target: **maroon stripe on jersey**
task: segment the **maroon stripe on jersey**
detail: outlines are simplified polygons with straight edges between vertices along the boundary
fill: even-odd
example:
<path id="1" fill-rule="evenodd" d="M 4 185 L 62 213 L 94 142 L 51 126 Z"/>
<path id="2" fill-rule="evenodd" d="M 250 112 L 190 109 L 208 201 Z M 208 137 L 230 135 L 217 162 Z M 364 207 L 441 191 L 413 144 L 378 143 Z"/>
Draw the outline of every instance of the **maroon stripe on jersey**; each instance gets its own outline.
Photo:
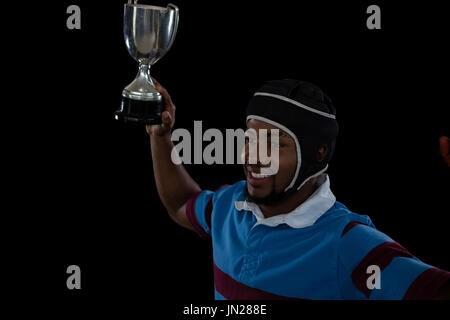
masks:
<path id="1" fill-rule="evenodd" d="M 214 262 L 214 275 L 215 289 L 224 297 L 229 300 L 303 300 L 305 299 L 294 298 L 282 296 L 274 294 L 258 289 L 250 287 L 244 284 L 237 281 L 227 274 L 218 268 Z"/>
<path id="2" fill-rule="evenodd" d="M 433 299 L 436 295 L 441 287 L 445 282 L 450 280 L 450 272 L 445 271 L 437 268 L 429 268 L 420 274 L 411 284 L 405 294 L 403 298 L 405 300 L 418 300 Z"/>
<path id="3" fill-rule="evenodd" d="M 413 255 L 409 252 L 406 249 L 396 242 L 384 242 L 373 249 L 367 254 L 353 271 L 351 275 L 352 281 L 356 288 L 365 294 L 367 298 L 369 298 L 371 291 L 367 286 L 367 280 L 369 276 L 367 272 L 367 268 L 371 265 L 375 265 L 379 267 L 380 271 L 390 264 L 391 261 L 396 257 L 413 257 Z"/>
<path id="4" fill-rule="evenodd" d="M 200 237 L 206 239 L 210 237 L 210 235 L 205 232 L 205 231 L 199 223 L 196 216 L 195 209 L 195 204 L 198 197 L 201 193 L 203 191 L 199 191 L 189 198 L 186 204 L 186 214 L 189 221 L 193 227 Z"/>
<path id="5" fill-rule="evenodd" d="M 345 227 L 341 235 L 341 238 L 350 230 L 354 227 L 358 225 L 367 225 L 359 222 L 351 221 L 353 222 L 349 222 Z"/>
<path id="6" fill-rule="evenodd" d="M 213 191 L 215 192 L 219 190 L 224 187 L 229 186 L 231 186 L 229 184 L 225 184 L 218 187 L 218 188 Z"/>
<path id="7" fill-rule="evenodd" d="M 212 231 L 211 224 L 211 219 L 213 207 L 212 205 L 212 201 L 213 197 L 211 197 L 208 202 L 205 211 L 205 217 L 206 223 L 210 231 L 211 229 Z"/>

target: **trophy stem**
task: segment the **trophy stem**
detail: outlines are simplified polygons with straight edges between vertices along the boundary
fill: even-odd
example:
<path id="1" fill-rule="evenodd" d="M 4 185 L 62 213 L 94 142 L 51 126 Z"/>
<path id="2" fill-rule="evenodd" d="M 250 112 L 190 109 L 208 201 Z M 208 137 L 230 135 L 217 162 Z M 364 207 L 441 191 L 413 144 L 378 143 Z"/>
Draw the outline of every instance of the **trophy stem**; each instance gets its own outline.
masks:
<path id="1" fill-rule="evenodd" d="M 152 87 L 156 87 L 155 86 L 151 78 L 150 71 L 150 64 L 141 62 L 140 61 L 139 66 L 138 77 L 146 80 L 150 83 Z"/>

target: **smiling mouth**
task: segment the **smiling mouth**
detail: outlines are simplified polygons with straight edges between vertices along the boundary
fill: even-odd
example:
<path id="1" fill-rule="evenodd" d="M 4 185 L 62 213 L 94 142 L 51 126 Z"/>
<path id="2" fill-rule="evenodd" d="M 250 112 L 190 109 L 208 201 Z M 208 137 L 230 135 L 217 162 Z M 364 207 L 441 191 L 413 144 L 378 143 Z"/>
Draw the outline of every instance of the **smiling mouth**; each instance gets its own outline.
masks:
<path id="1" fill-rule="evenodd" d="M 258 168 L 246 167 L 247 175 L 247 182 L 251 185 L 255 187 L 261 186 L 262 185 L 269 181 L 275 174 L 267 173 L 261 173 L 261 168 Z M 254 172 L 257 171 L 259 172 Z"/>
<path id="2" fill-rule="evenodd" d="M 250 171 L 249 174 L 252 178 L 259 179 L 263 179 L 271 176 L 273 175 L 265 174 L 264 174 L 253 172 Z"/>

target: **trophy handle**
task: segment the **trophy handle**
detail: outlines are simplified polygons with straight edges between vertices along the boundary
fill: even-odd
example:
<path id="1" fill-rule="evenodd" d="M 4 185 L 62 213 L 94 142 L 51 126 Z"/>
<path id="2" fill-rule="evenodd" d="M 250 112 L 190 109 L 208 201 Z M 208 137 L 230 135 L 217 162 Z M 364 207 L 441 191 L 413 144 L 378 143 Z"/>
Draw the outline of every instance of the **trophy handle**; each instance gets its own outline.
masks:
<path id="1" fill-rule="evenodd" d="M 170 2 L 167 6 L 167 8 L 174 10 L 174 28 L 173 35 L 169 43 L 167 50 L 168 51 L 171 47 L 175 39 L 176 34 L 177 32 L 179 21 L 179 8 L 175 5 L 171 3 Z"/>

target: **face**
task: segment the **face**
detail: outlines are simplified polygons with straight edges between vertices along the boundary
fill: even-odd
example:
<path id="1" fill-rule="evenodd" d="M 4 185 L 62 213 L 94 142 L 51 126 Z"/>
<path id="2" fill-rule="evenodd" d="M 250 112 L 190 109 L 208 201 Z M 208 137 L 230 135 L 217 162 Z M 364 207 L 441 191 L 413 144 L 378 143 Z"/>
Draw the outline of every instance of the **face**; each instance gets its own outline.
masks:
<path id="1" fill-rule="evenodd" d="M 245 158 L 244 165 L 244 171 L 246 176 L 247 186 L 247 194 L 250 201 L 258 203 L 266 203 L 276 195 L 281 194 L 289 184 L 294 176 L 297 164 L 297 156 L 295 142 L 291 136 L 282 130 L 272 125 L 262 121 L 252 119 L 247 122 L 247 128 L 255 130 L 258 138 L 261 129 L 266 129 L 268 133 L 266 141 L 262 140 L 258 141 L 257 163 L 253 164 L 249 160 L 249 151 L 251 142 L 249 137 L 246 136 L 244 154 Z M 267 175 L 261 174 L 265 168 L 274 167 L 269 163 L 261 162 L 259 153 L 260 143 L 267 143 L 267 155 L 270 156 L 271 152 L 278 152 L 278 172 Z M 277 145 L 270 135 L 270 129 L 279 129 L 279 142 Z"/>

